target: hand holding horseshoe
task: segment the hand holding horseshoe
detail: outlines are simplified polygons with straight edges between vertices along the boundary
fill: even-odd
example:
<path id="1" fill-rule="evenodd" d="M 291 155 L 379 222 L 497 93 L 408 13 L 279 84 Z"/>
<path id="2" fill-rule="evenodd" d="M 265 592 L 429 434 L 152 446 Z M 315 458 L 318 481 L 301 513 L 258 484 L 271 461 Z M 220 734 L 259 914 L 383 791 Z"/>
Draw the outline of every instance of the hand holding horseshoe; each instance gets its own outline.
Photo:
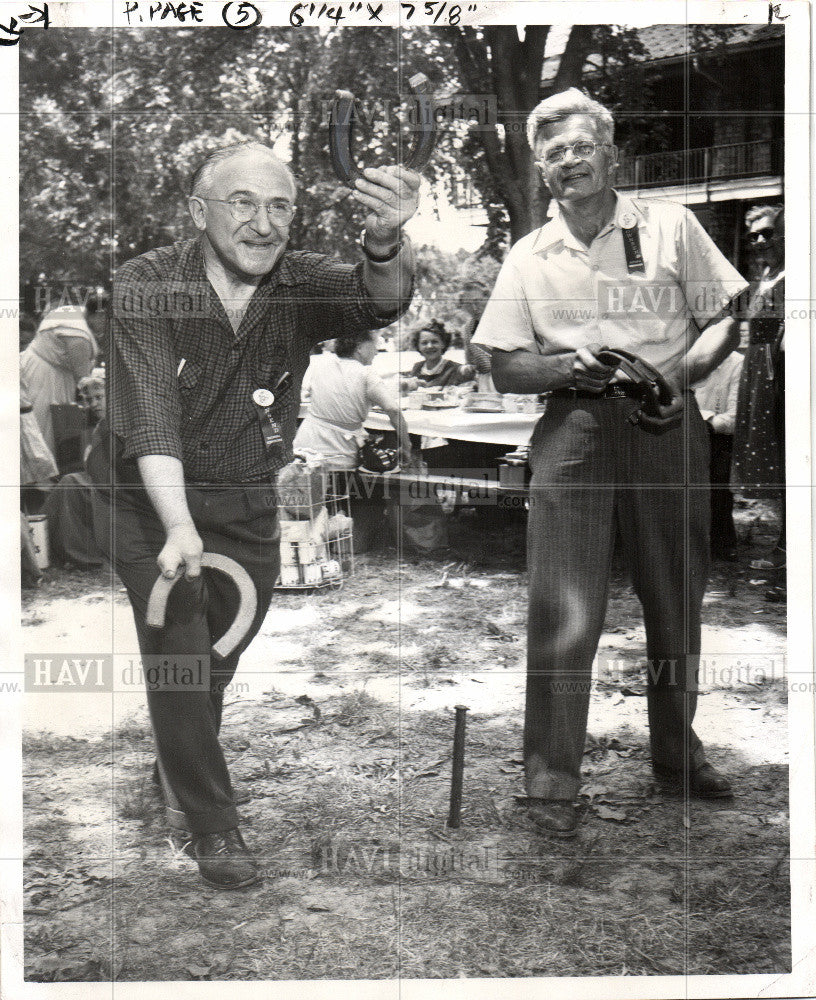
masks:
<path id="1" fill-rule="evenodd" d="M 413 216 L 418 208 L 419 198 L 420 174 L 404 166 L 366 167 L 360 176 L 355 179 L 353 197 L 368 210 L 365 222 L 367 240 L 372 250 L 393 245 L 399 239 L 399 232 L 405 222 Z"/>

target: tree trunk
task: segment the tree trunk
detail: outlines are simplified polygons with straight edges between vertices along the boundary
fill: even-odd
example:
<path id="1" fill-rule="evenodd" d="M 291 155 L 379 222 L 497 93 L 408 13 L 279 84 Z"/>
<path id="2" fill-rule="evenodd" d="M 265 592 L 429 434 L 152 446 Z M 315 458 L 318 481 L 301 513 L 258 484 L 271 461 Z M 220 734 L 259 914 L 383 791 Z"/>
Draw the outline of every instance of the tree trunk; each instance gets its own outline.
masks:
<path id="1" fill-rule="evenodd" d="M 503 144 L 495 126 L 484 127 L 478 135 L 489 171 L 506 207 L 512 244 L 542 223 L 550 198 L 542 186 L 534 158 L 526 139 L 526 118 L 539 100 L 541 73 L 549 25 L 526 26 L 524 41 L 520 40 L 515 26 L 484 27 L 482 39 L 474 28 L 447 28 L 456 54 L 462 81 L 472 93 L 496 93 L 499 122 L 504 128 Z M 555 78 L 553 93 L 581 84 L 583 65 L 592 43 L 592 26 L 576 25 L 572 29 Z"/>

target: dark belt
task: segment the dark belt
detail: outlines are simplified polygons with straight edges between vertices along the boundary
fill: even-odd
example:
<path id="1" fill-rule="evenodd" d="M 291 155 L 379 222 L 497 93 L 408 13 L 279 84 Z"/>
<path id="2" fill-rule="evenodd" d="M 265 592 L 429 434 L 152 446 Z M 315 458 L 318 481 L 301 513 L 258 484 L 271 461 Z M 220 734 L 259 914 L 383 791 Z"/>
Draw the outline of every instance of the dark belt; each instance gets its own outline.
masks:
<path id="1" fill-rule="evenodd" d="M 548 395 L 553 398 L 576 399 L 629 398 L 643 400 L 643 389 L 633 383 L 625 383 L 621 382 L 607 385 L 602 391 L 598 392 L 574 388 L 565 388 L 554 390 Z"/>

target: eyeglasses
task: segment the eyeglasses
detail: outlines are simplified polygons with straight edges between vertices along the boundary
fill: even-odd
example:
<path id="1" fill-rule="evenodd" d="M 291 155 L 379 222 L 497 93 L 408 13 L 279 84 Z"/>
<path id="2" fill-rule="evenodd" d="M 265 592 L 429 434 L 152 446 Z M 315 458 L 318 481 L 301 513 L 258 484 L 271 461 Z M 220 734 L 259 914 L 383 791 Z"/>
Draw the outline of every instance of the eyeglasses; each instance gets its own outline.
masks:
<path id="1" fill-rule="evenodd" d="M 612 144 L 606 143 L 596 143 L 590 140 L 580 140 L 572 144 L 563 146 L 552 147 L 544 154 L 543 161 L 549 165 L 555 165 L 561 162 L 566 156 L 571 151 L 575 157 L 583 160 L 587 160 L 591 158 L 599 147 L 608 147 Z"/>
<path id="2" fill-rule="evenodd" d="M 749 243 L 757 243 L 760 236 L 764 238 L 765 242 L 769 242 L 775 235 L 775 230 L 771 227 L 767 227 L 747 234 L 747 239 Z"/>
<path id="3" fill-rule="evenodd" d="M 246 198 L 235 198 L 227 200 L 197 196 L 203 201 L 214 202 L 228 205 L 232 216 L 235 221 L 242 224 L 247 223 L 254 219 L 261 207 L 265 210 L 268 218 L 273 224 L 281 227 L 287 226 L 292 222 L 296 210 L 294 205 L 288 203 L 274 202 L 262 206 L 251 200 Z"/>

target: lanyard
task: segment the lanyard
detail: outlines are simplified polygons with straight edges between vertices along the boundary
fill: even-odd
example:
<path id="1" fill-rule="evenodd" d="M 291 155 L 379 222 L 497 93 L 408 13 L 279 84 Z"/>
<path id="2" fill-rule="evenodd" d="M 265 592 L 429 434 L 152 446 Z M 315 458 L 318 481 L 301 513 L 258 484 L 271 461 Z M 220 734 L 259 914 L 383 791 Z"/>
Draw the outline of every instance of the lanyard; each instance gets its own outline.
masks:
<path id="1" fill-rule="evenodd" d="M 621 231 L 623 237 L 627 268 L 629 273 L 645 273 L 645 264 L 642 254 L 639 230 L 636 224 L 630 227 L 622 227 Z"/>

